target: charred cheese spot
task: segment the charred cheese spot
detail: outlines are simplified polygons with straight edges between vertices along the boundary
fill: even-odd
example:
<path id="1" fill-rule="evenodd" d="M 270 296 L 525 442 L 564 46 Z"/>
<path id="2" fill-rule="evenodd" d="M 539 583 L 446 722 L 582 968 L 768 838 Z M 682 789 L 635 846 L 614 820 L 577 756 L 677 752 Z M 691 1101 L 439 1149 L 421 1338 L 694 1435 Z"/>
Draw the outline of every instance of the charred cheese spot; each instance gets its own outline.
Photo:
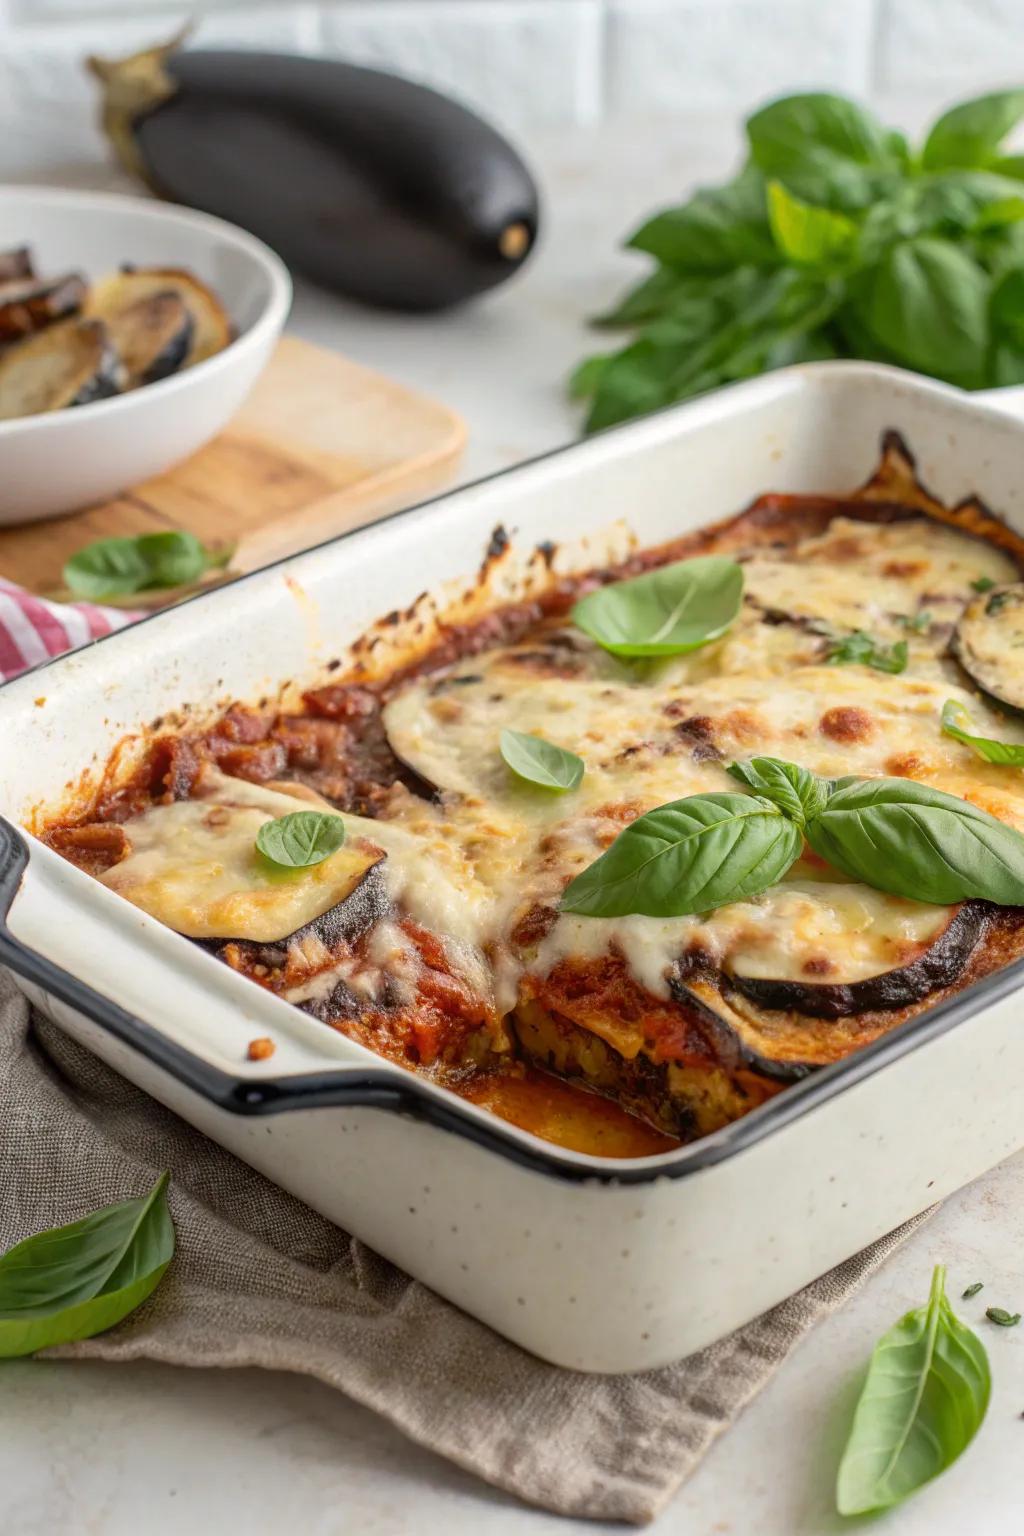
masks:
<path id="1" fill-rule="evenodd" d="M 819 722 L 819 728 L 823 734 L 835 741 L 842 742 L 867 741 L 874 732 L 874 724 L 871 716 L 865 709 L 851 706 L 843 706 L 830 709 L 823 714 Z"/>

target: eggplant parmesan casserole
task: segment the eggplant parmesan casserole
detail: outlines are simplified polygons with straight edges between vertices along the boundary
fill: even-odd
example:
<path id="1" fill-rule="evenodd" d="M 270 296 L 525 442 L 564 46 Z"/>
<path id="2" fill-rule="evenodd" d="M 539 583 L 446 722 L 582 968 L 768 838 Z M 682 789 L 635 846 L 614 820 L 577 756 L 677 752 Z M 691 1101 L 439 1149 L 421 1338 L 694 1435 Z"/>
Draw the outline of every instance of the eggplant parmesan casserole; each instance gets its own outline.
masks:
<path id="1" fill-rule="evenodd" d="M 445 627 L 439 643 L 380 677 L 355 656 L 294 708 L 234 705 L 204 727 L 153 728 L 126 775 L 113 761 L 85 811 L 38 829 L 58 853 L 260 986 L 386 1057 L 553 1141 L 601 1155 L 646 1155 L 713 1131 L 1024 951 L 1024 917 L 1005 885 L 892 882 L 883 838 L 876 875 L 812 831 L 822 805 L 846 786 L 906 786 L 928 805 L 957 804 L 983 831 L 1024 829 L 1024 541 L 975 498 L 946 509 L 917 482 L 907 449 L 890 433 L 877 474 L 851 496 L 767 495 L 727 522 L 581 577 L 551 579 L 543 596 Z M 750 817 L 770 830 L 737 872 L 735 844 L 716 844 L 696 895 L 678 897 L 702 854 L 682 836 L 635 850 L 653 811 L 681 806 Z M 312 839 L 341 819 L 325 850 L 276 859 L 268 827 L 297 812 L 318 813 L 288 824 Z M 792 810 L 768 782 L 780 768 L 795 786 Z M 629 834 L 635 854 L 627 880 L 612 865 Z M 600 859 L 617 894 L 594 877 Z"/>

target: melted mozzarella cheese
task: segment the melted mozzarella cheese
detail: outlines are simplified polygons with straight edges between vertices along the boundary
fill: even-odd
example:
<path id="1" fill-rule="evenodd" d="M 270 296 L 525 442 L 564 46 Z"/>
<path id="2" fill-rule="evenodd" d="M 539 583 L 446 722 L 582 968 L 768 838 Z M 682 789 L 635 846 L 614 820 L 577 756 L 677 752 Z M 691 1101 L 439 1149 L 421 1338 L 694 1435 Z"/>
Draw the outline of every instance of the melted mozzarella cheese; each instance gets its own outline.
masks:
<path id="1" fill-rule="evenodd" d="M 154 807 L 132 821 L 128 829 L 130 850 L 126 857 L 100 877 L 108 887 L 180 933 L 193 938 L 250 940 L 263 943 L 279 941 L 350 898 L 369 870 L 383 858 L 383 850 L 363 839 L 348 842 L 319 864 L 304 869 L 278 870 L 260 856 L 254 844 L 258 831 L 272 817 L 255 807 L 188 800 Z"/>
<path id="2" fill-rule="evenodd" d="M 568 880 L 596 859 L 628 820 L 656 806 L 699 792 L 739 789 L 725 770 L 733 760 L 772 754 L 827 776 L 908 776 L 965 797 L 1024 831 L 1024 774 L 982 761 L 941 732 L 941 704 L 952 696 L 969 706 L 977 733 L 1015 740 L 1024 736 L 960 687 L 961 676 L 940 652 L 979 575 L 1001 582 L 1014 574 L 1006 557 L 990 546 L 924 518 L 877 526 L 842 518 L 786 556 L 756 554 L 744 564 L 749 602 L 727 636 L 689 655 L 633 665 L 608 656 L 574 631 L 498 648 L 401 687 L 384 708 L 384 725 L 396 755 L 440 791 L 432 802 L 395 785 L 381 821 L 346 816 L 349 850 L 375 851 L 394 908 L 443 940 L 450 963 L 499 1014 L 513 1007 L 524 966 L 541 978 L 561 962 L 621 954 L 639 984 L 656 997 L 668 996 L 668 976 L 680 957 L 696 951 L 727 973 L 768 980 L 853 984 L 910 962 L 942 934 L 950 909 L 911 902 L 840 879 L 803 860 L 763 896 L 692 917 L 596 919 L 560 914 L 533 946 L 509 938 L 534 906 L 554 908 Z M 207 768 L 193 802 L 156 808 L 127 826 L 132 853 L 104 877 L 108 884 L 181 931 L 199 936 L 282 937 L 338 900 L 330 859 L 289 884 L 275 883 L 253 864 L 252 842 L 261 822 L 316 797 L 298 787 L 252 785 Z M 417 964 L 399 927 L 383 921 L 356 969 L 344 958 L 287 993 L 296 1002 L 323 1002 L 339 979 L 371 1001 L 383 976 L 394 988 Z M 500 734 L 504 727 L 544 737 L 584 758 L 586 777 L 570 795 L 555 795 L 516 779 L 500 757 Z M 900 675 L 823 662 L 822 631 L 854 630 L 910 641 L 910 666 Z M 643 1019 L 606 1023 L 627 1055 L 643 1047 Z M 899 621 L 928 609 L 933 618 L 927 634 L 910 631 Z"/>

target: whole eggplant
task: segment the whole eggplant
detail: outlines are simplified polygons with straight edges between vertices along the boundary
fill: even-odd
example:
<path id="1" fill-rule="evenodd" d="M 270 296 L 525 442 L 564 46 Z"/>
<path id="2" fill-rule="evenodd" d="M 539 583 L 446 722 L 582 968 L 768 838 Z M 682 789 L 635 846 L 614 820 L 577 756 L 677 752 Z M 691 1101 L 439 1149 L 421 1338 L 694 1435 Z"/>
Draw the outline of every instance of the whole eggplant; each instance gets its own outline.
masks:
<path id="1" fill-rule="evenodd" d="M 178 51 L 181 39 L 117 62 L 91 58 L 87 63 L 104 85 L 103 123 L 122 160 L 162 197 L 224 217 L 266 240 L 292 268 L 324 285 L 370 304 L 408 310 L 434 310 L 454 305 L 503 281 L 522 264 L 534 244 L 538 222 L 537 187 L 521 158 L 496 131 L 465 108 L 431 89 L 379 71 L 321 58 L 242 51 Z"/>

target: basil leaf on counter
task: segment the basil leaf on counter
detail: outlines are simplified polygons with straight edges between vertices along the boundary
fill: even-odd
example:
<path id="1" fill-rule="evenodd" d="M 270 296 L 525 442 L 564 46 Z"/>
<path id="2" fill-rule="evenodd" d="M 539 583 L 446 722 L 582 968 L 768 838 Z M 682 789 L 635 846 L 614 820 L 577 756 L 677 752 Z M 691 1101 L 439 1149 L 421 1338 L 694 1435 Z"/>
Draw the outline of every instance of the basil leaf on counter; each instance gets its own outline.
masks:
<path id="1" fill-rule="evenodd" d="M 313 810 L 290 813 L 264 823 L 256 835 L 256 847 L 265 858 L 277 866 L 288 868 L 310 867 L 320 863 L 340 848 L 345 840 L 345 824 L 341 816 Z"/>
<path id="2" fill-rule="evenodd" d="M 63 578 L 67 588 L 75 595 L 96 601 L 158 588 L 171 588 L 193 584 L 208 570 L 226 562 L 227 554 L 208 551 L 192 533 L 180 530 L 137 536 L 99 540 L 76 552 L 64 567 Z"/>
<path id="3" fill-rule="evenodd" d="M 945 1293 L 945 1267 L 936 1265 L 927 1306 L 909 1312 L 876 1344 L 839 1468 L 835 1495 L 840 1515 L 862 1514 L 894 1506 L 950 1466 L 969 1445 L 985 1417 L 991 1393 L 991 1377 L 986 1351 L 977 1336 L 954 1315 Z"/>
<path id="4" fill-rule="evenodd" d="M 111 1328 L 139 1306 L 159 1284 L 175 1251 L 174 1231 L 165 1198 L 168 1176 L 165 1172 L 145 1197 L 103 1208 L 78 1221 L 25 1239 L 0 1258 L 0 1358 L 18 1357 L 54 1345 L 87 1338 Z"/>
<path id="5" fill-rule="evenodd" d="M 958 701 L 950 699 L 943 704 L 941 719 L 942 730 L 944 734 L 971 748 L 978 757 L 989 763 L 1020 767 L 1024 766 L 1024 743 L 1009 743 L 973 734 L 967 729 L 971 722 L 967 709 Z"/>
<path id="6" fill-rule="evenodd" d="M 812 848 L 829 863 L 852 878 L 877 889 L 924 902 L 949 905 L 974 897 L 1012 906 L 1024 906 L 1024 836 L 971 803 L 907 778 L 879 778 L 866 780 L 839 779 L 823 811 L 807 823 L 805 835 Z"/>
<path id="7" fill-rule="evenodd" d="M 981 1291 L 984 1287 L 984 1282 L 975 1282 L 966 1287 L 962 1294 L 962 1299 L 971 1299 Z"/>
<path id="8" fill-rule="evenodd" d="M 833 639 L 825 659 L 827 665 L 861 664 L 886 673 L 898 674 L 906 669 L 909 655 L 907 641 L 901 640 L 886 646 L 864 631 L 855 631 L 849 634 Z"/>
<path id="9" fill-rule="evenodd" d="M 782 877 L 799 855 L 803 844 L 800 829 L 766 798 L 730 793 L 710 793 L 684 798 L 649 811 L 624 829 L 608 849 L 568 885 L 560 904 L 562 911 L 588 916 L 611 917 L 638 914 L 658 917 L 679 916 L 706 911 L 762 892 Z"/>
<path id="10" fill-rule="evenodd" d="M 692 651 L 723 635 L 735 620 L 742 602 L 743 576 L 741 565 L 721 556 L 705 556 L 673 563 L 627 580 L 613 582 L 582 597 L 571 610 L 571 620 L 603 648 L 618 656 L 635 658 L 668 656 Z"/>
<path id="11" fill-rule="evenodd" d="M 538 737 L 506 728 L 501 731 L 500 746 L 501 756 L 509 768 L 520 778 L 551 791 L 562 793 L 575 789 L 584 777 L 585 764 L 578 755 Z"/>
<path id="12" fill-rule="evenodd" d="M 757 794 L 772 801 L 801 829 L 807 820 L 819 814 L 827 802 L 831 791 L 830 782 L 795 764 L 769 757 L 758 757 L 744 762 L 734 762 L 727 767 L 727 772 Z"/>

